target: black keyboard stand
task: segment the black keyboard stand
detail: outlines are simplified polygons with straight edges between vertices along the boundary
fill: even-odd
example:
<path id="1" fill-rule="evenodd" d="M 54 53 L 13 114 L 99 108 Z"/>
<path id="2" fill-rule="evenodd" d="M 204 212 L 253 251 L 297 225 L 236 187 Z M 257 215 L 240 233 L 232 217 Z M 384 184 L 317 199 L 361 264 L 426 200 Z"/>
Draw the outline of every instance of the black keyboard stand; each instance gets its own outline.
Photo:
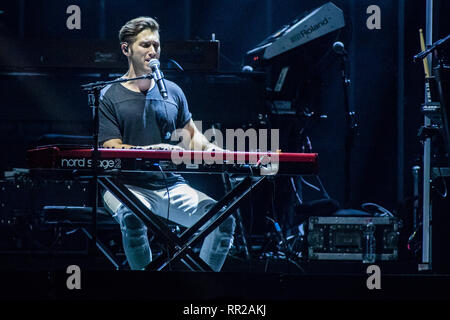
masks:
<path id="1" fill-rule="evenodd" d="M 206 237 L 232 214 L 235 209 L 237 209 L 241 201 L 258 185 L 267 177 L 265 176 L 246 176 L 236 187 L 231 190 L 192 226 L 184 231 L 180 236 L 173 234 L 163 221 L 148 208 L 118 179 L 114 177 L 101 175 L 98 178 L 98 183 L 111 192 L 120 201 L 142 220 L 148 229 L 167 240 L 167 248 L 166 252 L 156 258 L 147 266 L 146 270 L 160 271 L 167 267 L 171 263 L 178 260 L 185 264 L 191 271 L 213 271 L 210 267 L 191 249 Z"/>

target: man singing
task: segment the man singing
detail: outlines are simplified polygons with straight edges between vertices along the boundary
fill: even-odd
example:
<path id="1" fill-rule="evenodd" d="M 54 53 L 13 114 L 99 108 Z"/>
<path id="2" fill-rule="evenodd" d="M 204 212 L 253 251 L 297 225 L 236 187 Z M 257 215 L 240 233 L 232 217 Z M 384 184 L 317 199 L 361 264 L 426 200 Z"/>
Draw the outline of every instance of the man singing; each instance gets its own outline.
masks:
<path id="1" fill-rule="evenodd" d="M 106 86 L 101 92 L 100 103 L 100 117 L 99 142 L 103 147 L 122 148 L 140 147 L 145 148 L 165 148 L 169 149 L 180 148 L 171 144 L 171 136 L 176 129 L 186 129 L 190 136 L 189 144 L 185 148 L 199 148 L 206 151 L 219 148 L 209 142 L 196 127 L 192 119 L 184 93 L 175 83 L 165 80 L 168 95 L 167 99 L 163 99 L 153 79 L 140 79 Z M 122 174 L 122 179 L 130 190 L 154 213 L 189 228 L 217 202 L 205 194 L 190 187 L 180 175 L 158 172 Z M 148 75 L 152 71 L 149 65 L 150 59 L 159 59 L 161 50 L 158 22 L 151 17 L 139 17 L 129 21 L 120 29 L 119 36 L 121 50 L 128 60 L 128 71 L 121 77 L 125 79 Z M 107 190 L 103 196 L 104 204 L 121 226 L 124 251 L 131 269 L 135 270 L 144 269 L 151 261 L 152 257 L 145 224 Z M 235 219 L 231 216 L 205 238 L 200 251 L 200 257 L 215 271 L 220 271 L 232 244 L 235 225 Z"/>

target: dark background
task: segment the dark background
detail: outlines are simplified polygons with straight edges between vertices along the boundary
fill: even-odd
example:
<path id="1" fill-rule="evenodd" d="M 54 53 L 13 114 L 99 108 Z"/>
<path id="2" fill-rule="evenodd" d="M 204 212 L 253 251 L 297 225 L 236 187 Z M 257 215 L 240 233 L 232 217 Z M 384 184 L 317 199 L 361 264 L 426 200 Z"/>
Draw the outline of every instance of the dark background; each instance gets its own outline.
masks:
<path id="1" fill-rule="evenodd" d="M 274 70 L 268 69 L 268 74 L 240 72 L 247 52 L 269 35 L 305 11 L 319 7 L 328 1 L 269 0 L 217 1 L 198 0 L 144 1 L 73 0 L 69 1 L 19 0 L 1 4 L 0 27 L 2 42 L 0 84 L 1 91 L 0 128 L 3 149 L 0 160 L 0 171 L 25 167 L 25 151 L 39 143 L 38 138 L 47 133 L 90 135 L 92 124 L 86 94 L 79 89 L 82 83 L 111 79 L 126 71 L 124 60 L 116 66 L 99 68 L 73 65 L 69 56 L 66 67 L 48 67 L 40 57 L 41 52 L 67 56 L 67 44 L 78 43 L 70 53 L 75 58 L 85 55 L 93 43 L 102 44 L 120 56 L 117 34 L 122 24 L 135 17 L 145 15 L 156 17 L 161 26 L 162 58 L 166 58 L 163 43 L 187 40 L 210 40 L 213 33 L 220 42 L 219 68 L 217 72 L 178 72 L 167 70 L 166 76 L 179 84 L 185 92 L 195 119 L 205 121 L 204 130 L 213 122 L 236 128 L 255 126 L 258 114 L 267 115 L 273 128 L 280 128 L 282 151 L 299 152 L 299 131 L 304 124 L 300 117 L 271 115 L 267 108 L 265 87 L 273 87 Z M 418 28 L 425 28 L 425 1 L 356 0 L 334 0 L 335 4 L 344 11 L 347 26 L 292 52 L 289 58 L 296 62 L 298 79 L 289 79 L 305 83 L 301 93 L 304 97 L 303 104 L 318 114 L 327 114 L 327 119 L 313 121 L 308 129 L 314 152 L 318 152 L 320 159 L 320 177 L 330 196 L 343 204 L 344 194 L 344 148 L 345 118 L 343 96 L 338 57 L 330 49 L 334 41 L 341 40 L 349 53 L 350 97 L 351 108 L 356 112 L 359 129 L 352 155 L 351 205 L 355 208 L 366 202 L 376 203 L 408 220 L 411 212 L 402 210 L 410 201 L 413 186 L 411 167 L 421 162 L 422 149 L 416 133 L 424 120 L 419 110 L 423 99 L 424 76 L 422 63 L 413 63 L 412 56 L 420 51 Z M 450 33 L 449 1 L 435 1 L 434 42 Z M 67 30 L 66 25 L 66 8 L 73 3 L 81 7 L 81 30 Z M 381 8 L 381 30 L 368 30 L 366 8 L 374 3 Z M 193 184 L 200 187 L 212 183 L 193 176 Z M 210 190 L 217 195 L 222 191 L 219 179 Z M 405 46 L 399 46 L 403 37 Z M 280 182 L 285 189 L 287 182 Z"/>

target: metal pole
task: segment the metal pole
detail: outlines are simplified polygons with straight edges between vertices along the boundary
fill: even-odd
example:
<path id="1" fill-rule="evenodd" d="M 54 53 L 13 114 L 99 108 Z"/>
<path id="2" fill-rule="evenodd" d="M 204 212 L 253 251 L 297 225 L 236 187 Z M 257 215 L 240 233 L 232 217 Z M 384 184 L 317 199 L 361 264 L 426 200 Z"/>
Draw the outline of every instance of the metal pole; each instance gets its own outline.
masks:
<path id="1" fill-rule="evenodd" d="M 405 7 L 405 0 L 400 0 L 398 6 L 398 81 L 397 108 L 398 128 L 397 127 L 398 137 L 397 143 L 398 147 L 397 157 L 397 166 L 398 170 L 397 181 L 397 200 L 402 201 L 404 197 L 404 126 L 404 53 L 405 55 L 404 47 L 405 27 L 404 23 Z"/>
<path id="2" fill-rule="evenodd" d="M 423 168 L 423 228 L 422 251 L 422 264 L 419 268 L 419 270 L 431 270 L 431 228 L 430 223 L 431 219 L 430 186 L 431 156 L 431 138 L 427 138 L 424 143 Z M 426 33 L 425 38 L 426 46 L 430 46 L 432 44 L 433 20 L 433 0 L 426 0 Z M 430 118 L 425 115 L 424 118 L 424 123 L 425 127 L 430 126 L 431 122 Z M 429 70 L 431 70 L 432 62 L 431 54 L 428 58 Z M 425 90 L 425 101 L 428 102 L 429 96 Z"/>

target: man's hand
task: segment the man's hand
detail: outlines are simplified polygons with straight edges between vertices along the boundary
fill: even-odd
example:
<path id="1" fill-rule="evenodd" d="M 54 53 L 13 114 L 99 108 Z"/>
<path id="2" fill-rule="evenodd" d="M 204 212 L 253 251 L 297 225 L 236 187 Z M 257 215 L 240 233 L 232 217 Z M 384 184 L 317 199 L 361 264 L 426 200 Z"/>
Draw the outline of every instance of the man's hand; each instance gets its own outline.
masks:
<path id="1" fill-rule="evenodd" d="M 209 144 L 208 144 L 204 151 L 207 152 L 214 152 L 212 151 L 221 152 L 231 152 L 230 150 L 224 149 L 221 148 L 216 145 L 215 145 L 211 143 Z"/>
<path id="2" fill-rule="evenodd" d="M 162 143 L 158 144 L 146 146 L 142 147 L 147 150 L 185 150 L 181 147 L 176 145 L 173 145 Z"/>
<path id="3" fill-rule="evenodd" d="M 214 151 L 221 152 L 225 152 L 225 150 L 211 143 L 209 144 L 208 144 L 204 150 L 206 152 L 210 152 Z"/>

